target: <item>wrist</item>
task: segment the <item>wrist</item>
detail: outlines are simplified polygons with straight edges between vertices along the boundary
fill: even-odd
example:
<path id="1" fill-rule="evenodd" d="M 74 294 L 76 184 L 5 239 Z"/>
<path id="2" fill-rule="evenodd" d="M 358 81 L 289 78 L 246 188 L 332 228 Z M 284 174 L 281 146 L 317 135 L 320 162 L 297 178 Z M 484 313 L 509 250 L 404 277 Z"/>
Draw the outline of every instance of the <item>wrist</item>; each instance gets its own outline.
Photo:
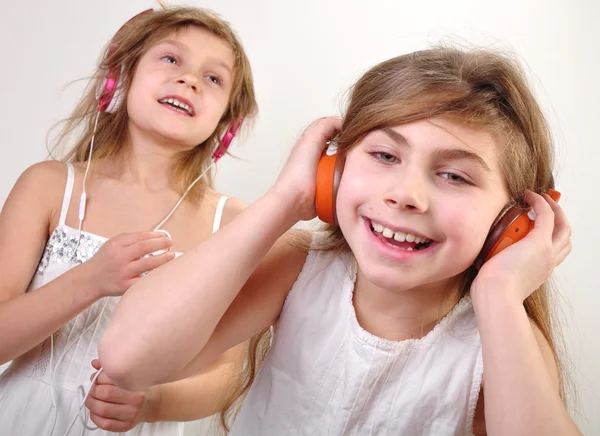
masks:
<path id="1" fill-rule="evenodd" d="M 264 205 L 266 214 L 269 218 L 269 220 L 273 220 L 279 224 L 285 232 L 287 231 L 302 219 L 302 206 L 305 201 L 300 194 L 296 194 L 272 189 L 263 196 L 259 201 Z"/>
<path id="2" fill-rule="evenodd" d="M 91 266 L 89 261 L 88 261 L 73 269 L 74 277 L 73 277 L 75 289 L 79 290 L 80 295 L 90 304 L 91 304 L 105 296 L 103 290 L 100 280 L 95 280 L 90 273 Z"/>
<path id="3" fill-rule="evenodd" d="M 155 385 L 146 390 L 146 398 L 142 410 L 141 421 L 150 423 L 159 421 L 159 413 L 161 405 L 161 389 L 160 385 Z"/>
<path id="4" fill-rule="evenodd" d="M 512 312 L 516 310 L 524 310 L 523 302 L 518 291 L 515 286 L 509 283 L 499 282 L 486 282 L 474 283 L 470 292 L 474 310 L 476 314 L 487 313 L 491 311 L 496 312 L 506 310 Z"/>

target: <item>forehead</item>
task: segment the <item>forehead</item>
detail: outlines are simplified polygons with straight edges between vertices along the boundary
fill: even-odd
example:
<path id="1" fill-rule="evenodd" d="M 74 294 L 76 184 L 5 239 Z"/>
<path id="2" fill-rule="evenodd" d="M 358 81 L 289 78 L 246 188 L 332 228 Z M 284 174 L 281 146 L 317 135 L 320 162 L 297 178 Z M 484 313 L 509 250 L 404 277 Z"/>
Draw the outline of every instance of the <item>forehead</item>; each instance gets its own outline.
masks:
<path id="1" fill-rule="evenodd" d="M 152 47 L 171 45 L 189 54 L 196 55 L 210 56 L 225 61 L 229 66 L 233 67 L 234 63 L 234 52 L 232 47 L 229 42 L 205 28 L 193 25 L 190 25 L 173 31 L 167 34 L 155 43 Z"/>

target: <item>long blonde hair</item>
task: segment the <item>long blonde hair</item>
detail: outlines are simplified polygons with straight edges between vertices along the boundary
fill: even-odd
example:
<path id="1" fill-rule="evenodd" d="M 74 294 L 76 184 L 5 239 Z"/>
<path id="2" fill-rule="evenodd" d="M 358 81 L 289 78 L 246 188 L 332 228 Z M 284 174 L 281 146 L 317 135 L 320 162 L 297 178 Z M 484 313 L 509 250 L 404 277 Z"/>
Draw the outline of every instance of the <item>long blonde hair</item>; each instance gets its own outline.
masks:
<path id="1" fill-rule="evenodd" d="M 135 70 L 142 56 L 153 46 L 168 35 L 190 26 L 195 26 L 209 31 L 229 44 L 233 50 L 235 58 L 233 84 L 227 108 L 215 130 L 205 142 L 178 155 L 171 169 L 172 179 L 177 181 L 177 189 L 181 192 L 205 169 L 210 165 L 212 155 L 229 125 L 237 122 L 243 117 L 246 123 L 256 114 L 257 110 L 251 67 L 241 42 L 229 24 L 217 15 L 207 10 L 195 7 L 163 6 L 162 9 L 136 16 L 128 22 L 117 32 L 100 57 L 97 69 L 87 87 L 86 91 L 69 118 L 63 121 L 64 126 L 57 139 L 52 155 L 56 155 L 57 148 L 73 144 L 62 159 L 73 162 L 119 157 L 124 147 L 128 142 L 128 119 L 126 103 L 122 104 L 114 113 L 101 112 L 96 131 L 93 155 L 89 156 L 89 147 L 92 136 L 98 104 L 96 98 L 97 90 L 109 70 L 121 70 L 120 88 L 124 95 L 128 93 Z M 212 185 L 212 176 L 208 171 L 204 180 L 191 191 L 189 198 L 195 198 L 203 187 Z"/>
<path id="2" fill-rule="evenodd" d="M 523 204 L 523 195 L 526 188 L 542 194 L 552 185 L 553 147 L 547 124 L 541 110 L 528 86 L 525 75 L 516 61 L 505 55 L 488 50 L 465 50 L 447 47 L 442 47 L 416 52 L 391 59 L 376 65 L 364 74 L 353 87 L 341 131 L 337 139 L 338 153 L 344 156 L 370 132 L 432 117 L 444 117 L 494 132 L 501 141 L 502 169 L 510 197 L 514 203 Z M 546 283 L 525 300 L 524 305 L 528 315 L 541 331 L 551 348 L 558 364 L 561 383 L 561 394 L 564 400 L 564 377 L 557 351 L 557 342 L 561 342 L 560 332 L 555 322 L 550 287 Z M 351 250 L 338 226 L 327 226 L 328 237 L 318 249 L 330 251 L 335 255 Z M 268 343 L 256 339 L 252 344 L 256 349 L 249 355 L 256 360 L 246 367 L 246 390 L 239 390 L 237 394 L 245 394 L 255 375 L 250 372 L 261 365 L 256 358 L 265 355 Z M 473 266 L 459 278 L 459 298 L 468 293 L 476 272 Z M 230 405 L 240 404 L 233 397 Z"/>

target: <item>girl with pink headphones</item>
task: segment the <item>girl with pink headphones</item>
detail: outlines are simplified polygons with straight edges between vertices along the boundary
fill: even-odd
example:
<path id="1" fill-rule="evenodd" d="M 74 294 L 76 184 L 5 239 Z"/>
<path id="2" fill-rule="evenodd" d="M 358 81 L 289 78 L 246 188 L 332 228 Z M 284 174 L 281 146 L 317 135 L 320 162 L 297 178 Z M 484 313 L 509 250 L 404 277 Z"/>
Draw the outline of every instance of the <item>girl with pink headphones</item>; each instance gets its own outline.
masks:
<path id="1" fill-rule="evenodd" d="M 141 277 L 202 242 L 245 207 L 238 200 L 229 200 L 213 190 L 210 169 L 226 151 L 243 118 L 251 118 L 257 111 L 250 65 L 242 45 L 228 23 L 210 12 L 198 8 L 172 7 L 140 14 L 124 24 L 107 47 L 94 78 L 66 124 L 58 142 L 73 145 L 62 161 L 46 161 L 29 167 L 17 181 L 0 214 L 0 363 L 13 362 L 0 377 L 0 436 L 39 436 L 83 434 L 100 427 L 93 435 L 121 432 L 128 435 L 182 435 L 182 423 L 150 421 L 186 421 L 214 414 L 223 408 L 221 395 L 235 379 L 245 349 L 238 346 L 224 353 L 203 374 L 175 383 L 159 385 L 140 393 L 119 390 L 101 370 L 102 362 L 97 360 L 97 343 L 121 295 Z M 176 298 L 166 282 L 164 299 Z"/>

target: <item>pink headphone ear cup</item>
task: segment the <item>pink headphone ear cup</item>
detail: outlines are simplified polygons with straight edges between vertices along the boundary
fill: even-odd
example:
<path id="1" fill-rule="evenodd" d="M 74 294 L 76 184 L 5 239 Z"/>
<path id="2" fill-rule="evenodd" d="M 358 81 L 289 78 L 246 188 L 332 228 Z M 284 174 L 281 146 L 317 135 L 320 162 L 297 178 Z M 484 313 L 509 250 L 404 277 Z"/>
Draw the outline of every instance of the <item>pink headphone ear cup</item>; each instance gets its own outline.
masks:
<path id="1" fill-rule="evenodd" d="M 102 81 L 97 93 L 98 109 L 101 112 L 114 113 L 120 106 L 123 99 L 123 92 L 120 86 L 123 68 L 118 72 L 111 70 L 109 71 L 105 79 Z"/>
<path id="2" fill-rule="evenodd" d="M 105 110 L 105 112 L 109 113 L 113 113 L 117 111 L 121 105 L 123 101 L 124 97 L 122 89 L 119 87 L 117 87 L 109 104 Z"/>

